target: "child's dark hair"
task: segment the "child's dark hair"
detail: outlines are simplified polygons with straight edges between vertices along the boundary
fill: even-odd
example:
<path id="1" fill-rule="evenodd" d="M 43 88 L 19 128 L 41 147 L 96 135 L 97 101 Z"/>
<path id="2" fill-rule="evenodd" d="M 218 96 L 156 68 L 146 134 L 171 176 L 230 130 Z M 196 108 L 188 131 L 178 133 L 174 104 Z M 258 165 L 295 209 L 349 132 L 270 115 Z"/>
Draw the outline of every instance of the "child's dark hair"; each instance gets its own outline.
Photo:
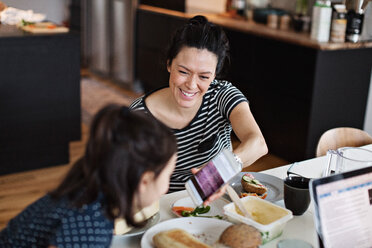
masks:
<path id="1" fill-rule="evenodd" d="M 171 41 L 167 54 L 167 65 L 170 66 L 173 60 L 178 54 L 183 47 L 190 47 L 200 49 L 206 49 L 216 55 L 218 60 L 216 70 L 216 76 L 220 76 L 220 72 L 221 73 L 224 66 L 230 64 L 229 49 L 229 42 L 225 33 L 222 28 L 210 22 L 203 16 L 198 15 L 190 19 L 187 24 L 177 29 L 173 35 Z"/>
<path id="2" fill-rule="evenodd" d="M 90 136 L 86 148 L 85 155 L 78 161 L 74 165 L 58 188 L 50 193 L 53 198 L 67 197 L 77 207 L 93 202 L 101 193 L 104 198 L 104 205 L 107 216 L 112 219 L 122 216 L 126 219 L 127 223 L 133 226 L 138 226 L 133 219 L 133 210 L 132 210 L 134 194 L 137 190 L 142 174 L 146 171 L 153 171 L 157 177 L 177 150 L 176 140 L 172 132 L 163 124 L 140 111 L 130 112 L 128 108 L 116 105 L 108 105 L 97 113 L 91 125 Z"/>

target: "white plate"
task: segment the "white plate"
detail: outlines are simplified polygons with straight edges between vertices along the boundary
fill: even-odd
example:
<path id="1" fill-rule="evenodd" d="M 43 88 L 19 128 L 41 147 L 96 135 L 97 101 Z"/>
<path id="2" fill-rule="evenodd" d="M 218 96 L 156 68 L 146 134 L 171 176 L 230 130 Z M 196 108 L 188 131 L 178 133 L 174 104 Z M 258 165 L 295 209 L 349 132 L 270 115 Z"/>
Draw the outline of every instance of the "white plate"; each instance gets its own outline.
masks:
<path id="1" fill-rule="evenodd" d="M 262 173 L 252 172 L 240 172 L 239 174 L 232 179 L 231 178 L 230 184 L 238 194 L 239 196 L 241 192 L 245 192 L 241 184 L 241 179 L 244 174 L 249 173 L 253 175 L 256 179 L 260 181 L 260 183 L 267 187 L 268 191 L 268 196 L 264 199 L 271 202 L 275 202 L 283 199 L 283 186 L 284 188 L 283 180 L 277 177 L 270 175 Z M 230 200 L 229 196 L 225 193 L 225 198 L 229 200 Z"/>
<path id="2" fill-rule="evenodd" d="M 224 206 L 230 202 L 223 198 L 219 198 L 211 203 L 210 206 L 210 211 L 207 213 L 199 215 L 202 216 L 214 216 L 218 215 L 222 217 L 224 216 L 223 209 Z M 175 206 L 189 207 L 196 208 L 196 205 L 195 205 L 190 197 L 186 197 L 178 200 L 173 203 L 172 208 Z M 176 213 L 172 211 L 176 216 L 181 217 Z"/>
<path id="3" fill-rule="evenodd" d="M 203 242 L 207 244 L 212 245 L 218 240 L 221 233 L 229 226 L 233 224 L 226 221 L 213 218 L 184 217 L 186 218 L 178 218 L 172 219 L 162 222 L 152 227 L 146 231 L 141 240 L 141 248 L 154 248 L 153 242 L 152 240 L 153 236 L 162 231 L 166 231 L 171 229 L 178 228 L 182 229 L 193 235 Z"/>
<path id="4" fill-rule="evenodd" d="M 122 235 L 116 235 L 114 236 L 121 237 L 126 237 L 139 235 L 144 233 L 146 230 L 155 225 L 160 221 L 160 214 L 158 211 L 156 214 L 149 219 L 148 219 L 146 224 L 144 227 L 140 228 L 133 228 L 128 232 Z"/>

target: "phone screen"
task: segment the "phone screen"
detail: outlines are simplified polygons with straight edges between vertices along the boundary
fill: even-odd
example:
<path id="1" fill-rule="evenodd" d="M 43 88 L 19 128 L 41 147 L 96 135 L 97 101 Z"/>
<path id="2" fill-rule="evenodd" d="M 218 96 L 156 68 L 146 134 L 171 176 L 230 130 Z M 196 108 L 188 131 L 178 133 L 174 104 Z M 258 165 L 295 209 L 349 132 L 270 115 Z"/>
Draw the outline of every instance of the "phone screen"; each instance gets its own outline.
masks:
<path id="1" fill-rule="evenodd" d="M 199 171 L 195 174 L 195 176 L 191 179 L 196 189 L 203 200 L 204 201 L 205 200 L 211 195 L 219 189 L 225 182 L 221 176 L 220 173 L 213 162 L 214 161 L 210 161 Z"/>
<path id="2" fill-rule="evenodd" d="M 237 174 L 241 169 L 241 168 L 235 159 L 232 152 L 224 148 L 222 151 L 204 166 L 193 176 L 186 182 L 185 186 L 190 196 L 196 205 L 199 205 Z"/>

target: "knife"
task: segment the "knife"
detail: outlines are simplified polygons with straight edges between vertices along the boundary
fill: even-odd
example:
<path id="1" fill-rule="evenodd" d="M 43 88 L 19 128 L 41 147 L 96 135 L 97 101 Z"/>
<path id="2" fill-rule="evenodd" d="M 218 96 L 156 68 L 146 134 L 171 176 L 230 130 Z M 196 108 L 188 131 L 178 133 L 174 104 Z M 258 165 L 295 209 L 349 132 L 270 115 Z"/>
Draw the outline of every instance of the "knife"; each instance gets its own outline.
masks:
<path id="1" fill-rule="evenodd" d="M 251 215 L 244 206 L 243 202 L 240 199 L 238 195 L 233 188 L 229 185 L 227 185 L 227 191 L 230 197 L 235 204 L 243 214 L 243 216 L 244 216 L 248 218 L 252 219 L 252 217 Z"/>

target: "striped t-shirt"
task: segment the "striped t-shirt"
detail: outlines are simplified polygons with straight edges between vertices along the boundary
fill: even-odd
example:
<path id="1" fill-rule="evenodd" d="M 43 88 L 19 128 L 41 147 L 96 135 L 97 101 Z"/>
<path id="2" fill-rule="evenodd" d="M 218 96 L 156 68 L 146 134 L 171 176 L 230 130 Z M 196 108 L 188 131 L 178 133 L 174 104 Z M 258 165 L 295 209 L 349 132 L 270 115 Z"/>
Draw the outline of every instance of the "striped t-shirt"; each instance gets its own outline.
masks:
<path id="1" fill-rule="evenodd" d="M 209 161 L 215 156 L 224 148 L 232 150 L 230 135 L 231 135 L 232 127 L 229 118 L 231 112 L 239 103 L 247 101 L 246 97 L 234 86 L 230 82 L 217 80 L 214 80 L 203 98 L 203 102 L 196 115 L 190 123 L 185 127 L 181 129 L 172 129 L 177 139 L 178 149 L 177 155 L 178 155 L 176 166 L 170 181 L 169 192 L 179 191 L 185 189 L 185 183 L 192 174 L 190 168 L 199 167 Z M 142 110 L 150 114 L 151 113 L 145 103 L 146 97 L 152 92 L 137 99 L 131 104 L 130 108 L 137 110 Z"/>

